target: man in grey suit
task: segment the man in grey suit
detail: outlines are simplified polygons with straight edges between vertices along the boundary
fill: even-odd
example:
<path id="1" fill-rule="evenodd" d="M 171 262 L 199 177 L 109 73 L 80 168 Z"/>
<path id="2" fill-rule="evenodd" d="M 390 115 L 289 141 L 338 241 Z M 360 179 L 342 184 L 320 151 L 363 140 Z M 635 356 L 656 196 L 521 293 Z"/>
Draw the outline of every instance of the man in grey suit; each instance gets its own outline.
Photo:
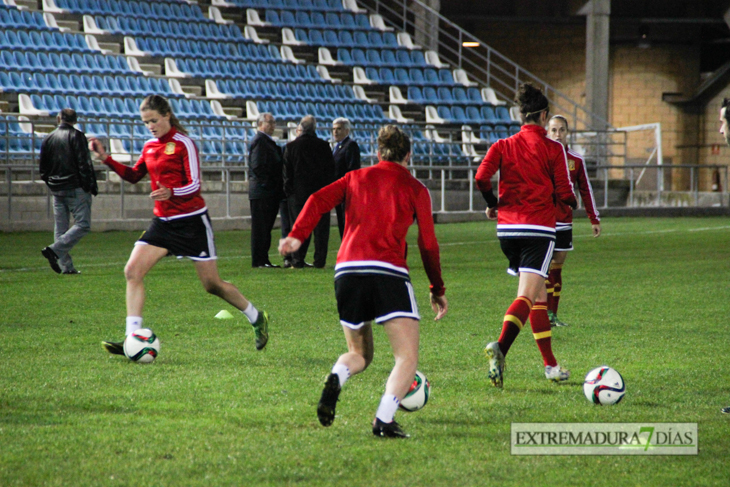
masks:
<path id="1" fill-rule="evenodd" d="M 358 144 L 350 137 L 351 127 L 350 121 L 347 118 L 341 117 L 333 120 L 332 133 L 335 144 L 333 151 L 334 162 L 335 162 L 336 179 L 343 177 L 346 173 L 360 168 L 361 164 L 360 150 Z M 344 203 L 335 207 L 337 216 L 338 227 L 341 239 L 344 233 L 345 221 Z"/>
<path id="2" fill-rule="evenodd" d="M 284 197 L 282 173 L 283 169 L 282 150 L 272 138 L 277 122 L 271 113 L 266 112 L 260 114 L 257 120 L 258 132 L 252 140 L 249 147 L 249 196 L 251 212 L 251 243 L 252 267 L 259 268 L 279 268 L 280 266 L 271 263 L 268 254 L 271 244 L 271 234 L 281 202 Z"/>
<path id="3" fill-rule="evenodd" d="M 310 195 L 334 181 L 335 174 L 334 161 L 331 149 L 327 142 L 317 137 L 316 132 L 316 121 L 313 116 L 308 115 L 301 119 L 300 125 L 302 132 L 295 140 L 287 144 L 284 151 L 284 190 L 287 196 L 291 219 L 293 223 L 301 211 Z M 314 267 L 323 268 L 326 263 L 330 218 L 328 214 L 323 216 L 313 233 L 315 241 Z M 302 244 L 299 250 L 292 254 L 292 267 L 297 268 L 308 266 L 304 261 L 311 238 L 307 238 Z"/>

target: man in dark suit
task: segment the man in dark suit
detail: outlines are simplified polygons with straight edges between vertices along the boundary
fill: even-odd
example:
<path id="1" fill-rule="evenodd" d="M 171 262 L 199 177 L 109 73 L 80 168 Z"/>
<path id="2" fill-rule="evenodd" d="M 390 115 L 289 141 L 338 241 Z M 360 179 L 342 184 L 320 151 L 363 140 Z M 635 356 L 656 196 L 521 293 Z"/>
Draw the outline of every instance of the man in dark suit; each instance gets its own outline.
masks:
<path id="1" fill-rule="evenodd" d="M 332 133 L 335 144 L 333 151 L 333 155 L 335 163 L 336 179 L 343 177 L 348 172 L 354 170 L 359 169 L 361 164 L 360 155 L 360 150 L 358 144 L 350 137 L 351 125 L 347 118 L 341 117 L 333 120 Z M 340 237 L 344 235 L 345 217 L 344 204 L 345 203 L 335 206 Z"/>
<path id="2" fill-rule="evenodd" d="M 284 197 L 283 186 L 283 162 L 281 149 L 272 138 L 276 125 L 275 119 L 271 113 L 266 112 L 259 115 L 257 122 L 258 132 L 252 140 L 249 147 L 249 195 L 251 214 L 251 243 L 252 267 L 265 268 L 280 268 L 269 261 L 268 253 L 271 245 L 271 234 L 281 202 Z"/>
<path id="3" fill-rule="evenodd" d="M 296 219 L 310 195 L 334 181 L 335 175 L 334 161 L 331 149 L 327 142 L 317 137 L 316 132 L 316 121 L 313 116 L 308 115 L 301 119 L 300 125 L 302 133 L 293 141 L 287 144 L 284 151 L 284 188 L 287 198 L 292 223 Z M 314 258 L 314 267 L 323 268 L 326 262 L 329 233 L 330 215 L 323 216 L 313 233 L 315 249 Z M 299 250 L 292 254 L 292 266 L 300 269 L 306 265 L 304 260 L 309 246 L 310 238 L 306 239 L 302 244 Z"/>

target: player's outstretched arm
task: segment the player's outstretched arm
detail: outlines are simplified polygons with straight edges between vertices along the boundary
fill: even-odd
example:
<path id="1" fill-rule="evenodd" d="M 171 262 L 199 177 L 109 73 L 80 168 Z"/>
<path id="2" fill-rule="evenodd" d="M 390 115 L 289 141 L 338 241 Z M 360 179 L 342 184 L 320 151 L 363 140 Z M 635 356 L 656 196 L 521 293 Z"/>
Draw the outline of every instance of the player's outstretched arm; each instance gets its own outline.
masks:
<path id="1" fill-rule="evenodd" d="M 281 240 L 280 238 L 278 250 L 282 256 L 286 256 L 295 252 L 301 247 L 302 241 L 292 237 L 287 237 Z"/>
<path id="2" fill-rule="evenodd" d="M 104 161 L 108 156 L 101 141 L 94 137 L 90 137 L 88 140 L 89 146 L 89 150 L 97 156 L 100 160 Z"/>
<path id="3" fill-rule="evenodd" d="M 433 310 L 436 314 L 435 321 L 439 320 L 447 313 L 448 309 L 448 302 L 445 296 L 435 296 L 432 292 L 430 295 L 431 306 Z"/>

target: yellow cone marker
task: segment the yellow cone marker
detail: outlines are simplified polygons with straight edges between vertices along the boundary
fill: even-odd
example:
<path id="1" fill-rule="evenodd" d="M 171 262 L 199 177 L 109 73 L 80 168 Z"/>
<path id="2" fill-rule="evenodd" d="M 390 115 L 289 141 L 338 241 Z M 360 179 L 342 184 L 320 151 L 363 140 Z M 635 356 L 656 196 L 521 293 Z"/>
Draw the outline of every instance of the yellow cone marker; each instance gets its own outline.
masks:
<path id="1" fill-rule="evenodd" d="M 221 310 L 220 312 L 215 315 L 215 318 L 220 319 L 231 319 L 234 317 L 233 316 L 229 311 L 225 310 Z"/>

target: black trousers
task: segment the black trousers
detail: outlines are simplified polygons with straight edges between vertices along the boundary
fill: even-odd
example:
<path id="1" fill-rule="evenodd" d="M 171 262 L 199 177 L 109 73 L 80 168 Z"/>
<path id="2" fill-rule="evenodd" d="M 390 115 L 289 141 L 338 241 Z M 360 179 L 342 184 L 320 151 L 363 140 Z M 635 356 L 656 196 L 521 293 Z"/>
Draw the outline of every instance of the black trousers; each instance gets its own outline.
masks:
<path id="1" fill-rule="evenodd" d="M 250 200 L 251 218 L 251 245 L 252 267 L 258 267 L 269 263 L 269 259 L 268 255 L 271 245 L 271 233 L 279 210 L 280 198 L 262 198 Z"/>
<path id="2" fill-rule="evenodd" d="M 323 216 L 313 231 L 315 252 L 313 265 L 320 268 L 325 266 L 327 256 L 330 226 L 330 213 L 323 215 Z M 292 254 L 292 263 L 294 267 L 301 267 L 304 263 L 311 239 L 311 234 L 302 244 L 299 250 Z M 291 221 L 295 222 L 306 201 L 302 202 L 298 202 L 292 196 L 288 200 Z"/>
<path id="3" fill-rule="evenodd" d="M 340 236 L 342 240 L 344 232 L 345 224 L 345 206 L 343 202 L 335 207 L 336 211 L 338 227 Z"/>

